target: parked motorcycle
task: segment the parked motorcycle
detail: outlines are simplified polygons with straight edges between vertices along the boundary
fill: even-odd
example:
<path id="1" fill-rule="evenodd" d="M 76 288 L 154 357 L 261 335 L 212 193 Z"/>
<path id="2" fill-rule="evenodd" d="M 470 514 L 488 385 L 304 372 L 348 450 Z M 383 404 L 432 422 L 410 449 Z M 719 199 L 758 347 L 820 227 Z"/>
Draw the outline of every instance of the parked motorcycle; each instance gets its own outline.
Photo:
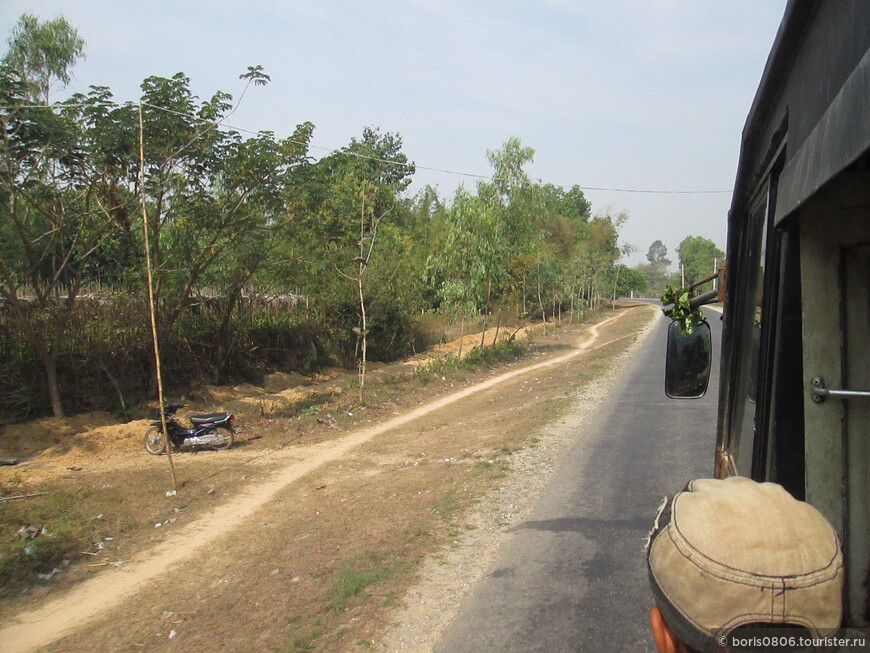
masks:
<path id="1" fill-rule="evenodd" d="M 228 412 L 211 413 L 191 416 L 192 428 L 186 428 L 176 420 L 175 413 L 185 405 L 179 402 L 166 402 L 164 410 L 165 421 L 168 433 L 168 439 L 172 444 L 174 449 L 204 447 L 216 450 L 229 448 L 234 443 L 235 429 L 235 416 Z M 152 455 L 160 455 L 166 451 L 167 442 L 162 433 L 162 424 L 158 417 L 147 431 L 144 438 L 145 449 Z"/>

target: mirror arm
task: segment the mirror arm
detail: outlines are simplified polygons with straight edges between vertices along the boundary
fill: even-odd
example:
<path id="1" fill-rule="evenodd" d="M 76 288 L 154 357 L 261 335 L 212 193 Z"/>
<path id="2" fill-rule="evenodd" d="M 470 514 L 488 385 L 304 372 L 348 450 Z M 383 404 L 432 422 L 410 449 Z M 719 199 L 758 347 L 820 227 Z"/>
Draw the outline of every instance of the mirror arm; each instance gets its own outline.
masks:
<path id="1" fill-rule="evenodd" d="M 692 290 L 714 280 L 718 280 L 718 288 L 689 299 L 689 303 L 690 307 L 694 308 L 715 302 L 724 300 L 724 293 L 727 277 L 727 266 L 720 266 L 719 270 L 715 273 L 688 286 L 684 290 Z M 672 305 L 668 303 L 666 306 Z"/>
<path id="2" fill-rule="evenodd" d="M 690 298 L 689 303 L 692 308 L 697 307 L 712 303 L 719 300 L 719 290 L 712 290 L 692 298 Z"/>
<path id="3" fill-rule="evenodd" d="M 719 279 L 720 275 L 718 271 L 704 278 L 689 285 L 686 289 L 689 290 L 694 290 L 694 289 L 712 281 Z"/>

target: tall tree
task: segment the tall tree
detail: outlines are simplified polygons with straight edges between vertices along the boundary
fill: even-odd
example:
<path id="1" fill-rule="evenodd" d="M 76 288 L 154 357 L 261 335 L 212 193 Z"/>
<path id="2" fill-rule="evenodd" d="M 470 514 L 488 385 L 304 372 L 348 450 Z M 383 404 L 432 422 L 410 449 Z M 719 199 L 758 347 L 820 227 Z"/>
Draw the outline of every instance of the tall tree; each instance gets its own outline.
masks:
<path id="1" fill-rule="evenodd" d="M 0 263 L 0 292 L 14 308 L 16 319 L 43 364 L 52 411 L 57 415 L 63 414 L 56 368 L 83 281 L 107 272 L 120 274 L 111 282 L 139 283 L 137 268 L 141 243 L 131 208 L 139 199 L 138 110 L 132 105 L 112 106 L 109 89 L 94 87 L 87 95 L 77 94 L 57 110 L 33 105 L 29 97 L 35 85 L 5 63 L 0 70 L 0 224 L 5 251 Z M 286 186 L 295 166 L 304 161 L 313 124 L 301 124 L 291 138 L 277 141 L 269 132 L 248 139 L 216 128 L 216 124 L 232 107 L 230 95 L 219 92 L 202 104 L 190 92 L 189 79 L 180 73 L 171 79 L 152 77 L 143 82 L 143 122 L 146 207 L 154 259 L 159 332 L 165 337 L 188 307 L 192 291 L 219 262 L 227 273 L 231 261 L 238 261 L 227 299 L 226 312 L 231 313 L 247 278 L 263 265 L 272 248 L 244 247 L 280 225 L 285 215 Z M 258 84 L 266 77 L 254 67 L 243 78 Z M 251 255 L 237 259 L 232 255 L 234 246 Z"/>
<path id="2" fill-rule="evenodd" d="M 0 257 L 0 293 L 11 306 L 15 320 L 43 367 L 48 397 L 54 416 L 64 415 L 58 383 L 57 367 L 88 259 L 96 251 L 107 233 L 106 223 L 100 219 L 107 209 L 96 189 L 102 182 L 87 163 L 82 137 L 81 114 L 74 106 L 63 112 L 37 106 L 33 103 L 49 103 L 52 82 L 68 83 L 72 66 L 84 53 L 84 42 L 64 18 L 42 23 L 33 15 L 23 14 L 8 41 L 9 47 L 0 64 L 0 236 L 5 246 Z"/>
<path id="3" fill-rule="evenodd" d="M 617 264 L 622 255 L 629 250 L 619 245 L 619 229 L 628 219 L 628 213 L 624 211 L 614 215 L 604 212 L 597 215 L 590 221 L 586 233 L 586 237 L 581 246 L 587 264 L 586 283 L 587 287 L 584 297 L 589 306 L 596 308 L 602 298 L 614 292 L 620 269 Z"/>
<path id="4" fill-rule="evenodd" d="M 457 302 L 457 306 L 473 306 L 484 311 L 485 320 L 494 305 L 504 301 L 522 287 L 522 280 L 528 274 L 526 257 L 531 252 L 536 235 L 534 227 L 536 218 L 543 208 L 541 197 L 523 167 L 533 160 L 534 149 L 523 146 L 518 138 L 509 138 L 499 150 L 489 150 L 486 155 L 493 168 L 493 181 L 478 182 L 476 195 L 462 187 L 457 190 L 451 207 L 446 216 L 447 233 L 444 252 L 432 252 L 428 271 L 441 281 L 440 296 L 443 301 Z"/>
<path id="5" fill-rule="evenodd" d="M 74 28 L 61 16 L 53 20 L 42 22 L 34 15 L 25 12 L 19 19 L 8 41 L 9 49 L 4 57 L 3 62 L 21 75 L 24 80 L 32 84 L 31 98 L 49 104 L 52 83 L 58 82 L 64 86 L 70 82 L 70 72 L 76 61 L 84 56 L 85 42 Z"/>
<path id="6" fill-rule="evenodd" d="M 699 236 L 686 236 L 677 248 L 680 264 L 684 270 L 686 286 L 710 275 L 714 272 L 714 264 L 724 260 L 724 253 L 709 239 Z"/>
<path id="7" fill-rule="evenodd" d="M 647 255 L 647 259 L 650 263 L 652 265 L 665 269 L 671 264 L 671 260 L 667 258 L 667 247 L 663 244 L 661 240 L 655 240 L 650 246 Z"/>
<path id="8" fill-rule="evenodd" d="M 294 203 L 298 201 L 298 169 L 307 165 L 307 145 L 314 127 L 309 123 L 300 124 L 290 139 L 280 140 L 267 131 L 247 139 L 234 138 L 221 149 L 222 166 L 214 181 L 215 190 L 210 199 L 199 198 L 200 206 L 195 214 L 222 215 L 232 223 L 236 237 L 226 240 L 221 236 L 215 244 L 213 234 L 206 240 L 207 230 L 200 231 L 198 238 L 190 233 L 191 243 L 186 252 L 205 247 L 210 251 L 226 243 L 226 247 L 202 272 L 198 280 L 200 284 L 214 284 L 222 291 L 220 321 L 216 339 L 216 372 L 224 375 L 233 342 L 230 330 L 233 315 L 240 303 L 244 292 L 263 270 L 269 268 L 269 277 L 281 277 L 281 285 L 285 288 L 294 282 L 288 273 L 299 261 L 282 248 L 283 239 L 294 237 L 299 217 L 293 210 Z M 208 227 L 208 220 L 201 220 Z"/>
<path id="9" fill-rule="evenodd" d="M 309 198 L 310 207 L 311 231 L 315 238 L 312 264 L 321 274 L 318 292 L 323 304 L 331 301 L 333 312 L 350 319 L 349 307 L 353 306 L 355 324 L 340 323 L 338 337 L 344 343 L 348 331 L 354 334 L 354 354 L 359 370 L 359 398 L 362 403 L 371 332 L 382 326 L 373 316 L 372 303 L 384 304 L 388 299 L 386 293 L 369 281 L 374 272 L 385 288 L 392 285 L 394 275 L 384 273 L 383 268 L 389 266 L 387 249 L 379 246 L 384 233 L 386 241 L 397 246 L 397 256 L 405 252 L 405 246 L 390 227 L 391 223 L 410 213 L 401 210 L 400 196 L 410 183 L 414 168 L 402 151 L 402 139 L 398 134 L 382 133 L 376 129 L 365 127 L 361 140 L 353 139 L 348 146 L 319 161 L 314 167 L 316 188 Z M 401 268 L 401 261 L 397 261 L 395 269 Z"/>
<path id="10" fill-rule="evenodd" d="M 478 196 L 487 208 L 485 215 L 486 228 L 480 233 L 485 240 L 483 256 L 491 256 L 493 260 L 485 265 L 489 270 L 483 307 L 485 319 L 498 304 L 500 321 L 501 307 L 522 290 L 523 279 L 528 273 L 528 261 L 537 244 L 546 235 L 537 228 L 537 221 L 544 212 L 545 196 L 537 184 L 532 183 L 524 167 L 533 162 L 535 150 L 522 144 L 520 138 L 512 137 L 505 141 L 499 150 L 487 150 L 487 158 L 493 168 L 493 182 L 478 183 Z"/>
<path id="11" fill-rule="evenodd" d="M 487 159 L 493 168 L 493 176 L 492 187 L 501 195 L 503 200 L 507 202 L 520 190 L 530 185 L 530 180 L 523 166 L 533 161 L 535 150 L 530 147 L 523 146 L 520 139 L 516 137 L 510 137 L 499 150 L 487 150 Z"/>
<path id="12" fill-rule="evenodd" d="M 351 158 L 345 160 L 345 165 L 353 168 L 358 176 L 376 186 L 399 192 L 406 190 L 415 171 L 415 167 L 402 151 L 403 141 L 399 134 L 388 132 L 382 134 L 379 128 L 366 126 L 360 139 L 352 138 L 350 144 L 343 148 L 343 152 L 351 154 Z"/>
<path id="13" fill-rule="evenodd" d="M 232 248 L 249 235 L 279 220 L 282 213 L 281 194 L 292 167 L 305 160 L 313 125 L 309 123 L 300 124 L 291 138 L 278 140 L 269 131 L 244 140 L 236 132 L 219 130 L 214 126 L 232 109 L 231 96 L 218 90 L 210 100 L 199 103 L 189 89 L 190 79 L 180 73 L 171 78 L 151 77 L 142 83 L 145 180 L 149 226 L 154 235 L 152 256 L 157 270 L 155 294 L 162 302 L 161 330 L 167 332 L 185 308 L 191 292 L 209 268 L 232 254 Z M 129 145 L 132 112 L 123 106 L 119 118 L 123 128 L 117 135 Z M 127 181 L 133 189 L 138 187 L 138 177 L 128 177 Z"/>
<path id="14" fill-rule="evenodd" d="M 504 243 L 496 208 L 491 202 L 460 187 L 456 192 L 447 220 L 447 235 L 444 253 L 431 253 L 442 270 L 443 299 L 473 304 L 476 309 L 486 308 L 494 284 L 499 284 L 505 271 Z"/>
<path id="15" fill-rule="evenodd" d="M 656 240 L 650 246 L 648 250 L 647 257 L 648 263 L 644 264 L 639 264 L 635 269 L 645 276 L 647 289 L 652 296 L 660 296 L 664 291 L 669 278 L 668 266 L 670 266 L 671 261 L 667 256 L 667 247 L 663 244 L 661 240 Z"/>
<path id="16" fill-rule="evenodd" d="M 69 105 L 61 111 L 33 105 L 30 98 L 34 83 L 25 81 L 20 73 L 4 64 L 0 68 L 0 237 L 0 293 L 12 308 L 14 319 L 43 366 L 46 388 L 53 414 L 61 417 L 64 413 L 58 383 L 57 366 L 88 264 L 113 229 L 111 195 L 101 174 L 89 164 L 84 125 L 86 120 L 80 107 Z"/>

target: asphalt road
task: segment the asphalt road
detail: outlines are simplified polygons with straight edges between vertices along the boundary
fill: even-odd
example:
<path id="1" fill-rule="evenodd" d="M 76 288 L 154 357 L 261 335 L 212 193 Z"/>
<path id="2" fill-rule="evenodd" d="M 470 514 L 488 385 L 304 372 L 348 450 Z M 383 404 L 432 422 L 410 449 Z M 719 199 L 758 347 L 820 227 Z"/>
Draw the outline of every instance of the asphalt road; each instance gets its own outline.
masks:
<path id="1" fill-rule="evenodd" d="M 647 612 L 652 603 L 642 547 L 662 497 L 680 490 L 687 480 L 712 474 L 718 380 L 720 321 L 718 312 L 708 313 L 714 339 L 713 375 L 707 396 L 699 400 L 669 400 L 663 393 L 666 320 L 663 316 L 610 393 L 596 419 L 581 433 L 550 482 L 529 520 L 518 527 L 513 538 L 503 546 L 489 575 L 466 600 L 434 650 L 438 653 L 564 651 L 655 651 L 648 629 Z"/>

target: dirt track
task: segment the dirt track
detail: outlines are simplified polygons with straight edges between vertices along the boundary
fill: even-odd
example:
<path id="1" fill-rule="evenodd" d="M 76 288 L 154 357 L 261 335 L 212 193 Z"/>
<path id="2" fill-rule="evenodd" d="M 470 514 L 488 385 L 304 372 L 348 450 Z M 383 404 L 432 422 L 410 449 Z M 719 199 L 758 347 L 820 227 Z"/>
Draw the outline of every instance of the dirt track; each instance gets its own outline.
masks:
<path id="1" fill-rule="evenodd" d="M 554 353 L 410 409 L 386 421 L 308 446 L 289 447 L 270 452 L 268 465 L 251 466 L 258 479 L 243 492 L 116 568 L 109 568 L 40 606 L 10 615 L 0 634 L 6 652 L 41 649 L 58 640 L 59 650 L 168 650 L 179 645 L 188 650 L 271 650 L 304 631 L 312 642 L 327 636 L 348 650 L 356 645 L 326 631 L 316 623 L 286 623 L 286 616 L 297 603 L 325 600 L 318 578 L 371 551 L 391 550 L 399 531 L 406 532 L 444 508 L 445 495 L 460 503 L 479 489 L 479 481 L 491 482 L 490 467 L 506 445 L 505 434 L 518 426 L 526 430 L 554 418 L 553 403 L 566 400 L 557 382 L 577 384 L 576 364 L 587 353 L 616 340 L 623 349 L 638 327 L 617 331 L 618 322 L 644 323 L 652 312 L 642 308 L 619 312 L 587 330 L 562 330 L 554 342 L 575 339 L 568 353 Z M 358 642 L 378 639 L 386 617 L 383 609 L 366 626 L 355 625 Z M 347 616 L 358 621 L 374 613 L 364 605 Z M 529 433 L 506 440 L 523 446 Z M 429 496 L 428 488 L 452 487 L 449 492 L 431 491 L 440 496 Z M 396 573 L 410 581 L 413 570 L 402 569 Z M 244 450 L 220 454 L 242 457 Z M 242 627 L 230 614 L 245 618 Z M 542 384 L 543 374 L 556 375 Z"/>

